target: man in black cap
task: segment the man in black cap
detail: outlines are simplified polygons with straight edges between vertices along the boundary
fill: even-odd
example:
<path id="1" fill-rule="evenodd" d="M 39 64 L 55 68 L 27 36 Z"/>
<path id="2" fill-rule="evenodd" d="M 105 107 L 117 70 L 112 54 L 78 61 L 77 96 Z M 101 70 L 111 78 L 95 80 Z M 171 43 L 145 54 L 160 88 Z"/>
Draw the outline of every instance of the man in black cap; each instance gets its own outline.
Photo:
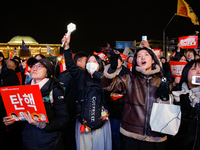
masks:
<path id="1" fill-rule="evenodd" d="M 1 119 L 0 126 L 0 143 L 1 147 L 3 146 L 2 150 L 3 149 L 13 149 L 17 147 L 15 146 L 20 146 L 19 143 L 20 143 L 19 140 L 20 140 L 19 135 L 20 135 L 17 130 L 12 129 L 11 131 L 7 131 L 6 128 L 6 127 L 3 123 L 3 117 L 8 115 L 6 113 L 6 112 L 2 99 L 1 95 L 0 97 L 0 115 Z M 0 51 L 0 87 L 3 87 L 16 85 L 20 85 L 19 79 L 18 78 L 14 70 L 8 69 L 5 63 L 4 62 L 4 56 Z M 10 144 L 10 141 L 12 141 L 12 144 Z"/>

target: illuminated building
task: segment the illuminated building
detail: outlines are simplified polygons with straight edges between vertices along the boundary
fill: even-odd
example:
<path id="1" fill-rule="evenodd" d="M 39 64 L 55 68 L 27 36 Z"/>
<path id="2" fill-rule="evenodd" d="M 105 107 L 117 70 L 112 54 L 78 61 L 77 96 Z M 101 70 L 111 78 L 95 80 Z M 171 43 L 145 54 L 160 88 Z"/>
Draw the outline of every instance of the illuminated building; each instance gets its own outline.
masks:
<path id="1" fill-rule="evenodd" d="M 19 56 L 22 59 L 26 59 L 28 57 L 35 56 L 37 54 L 41 54 L 47 57 L 52 55 L 47 53 L 47 45 L 45 44 L 39 44 L 36 40 L 29 36 L 15 36 L 7 43 L 0 43 L 0 52 L 2 52 L 3 53 L 5 58 L 9 58 L 11 54 L 11 52 L 12 54 L 15 48 L 16 50 L 18 58 Z M 61 44 L 48 44 L 55 55 L 58 55 L 59 53 Z M 22 49 L 22 38 L 25 43 L 29 51 L 23 50 Z"/>

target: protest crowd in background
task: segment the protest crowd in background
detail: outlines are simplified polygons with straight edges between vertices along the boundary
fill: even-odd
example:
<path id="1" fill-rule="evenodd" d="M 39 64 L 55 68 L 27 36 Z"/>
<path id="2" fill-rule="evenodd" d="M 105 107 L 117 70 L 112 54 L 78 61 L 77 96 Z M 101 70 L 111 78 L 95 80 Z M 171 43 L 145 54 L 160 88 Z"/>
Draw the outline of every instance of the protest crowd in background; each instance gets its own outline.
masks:
<path id="1" fill-rule="evenodd" d="M 193 49 L 182 49 L 181 44 L 178 43 L 177 48 L 171 56 L 169 60 L 161 55 L 161 51 L 157 52 L 149 46 L 148 40 L 142 40 L 139 48 L 135 50 L 127 48 L 121 53 L 107 45 L 107 51 L 95 52 L 92 54 L 88 55 L 81 51 L 74 54 L 70 48 L 70 41 L 71 37 L 64 35 L 61 41 L 66 43 L 62 48 L 63 56 L 59 62 L 49 60 L 44 56 L 40 54 L 26 60 L 22 60 L 14 54 L 12 58 L 6 60 L 0 51 L 0 70 L 1 88 L 5 87 L 21 85 L 29 86 L 38 85 L 41 93 L 48 122 L 45 122 L 42 118 L 36 119 L 29 112 L 23 113 L 20 117 L 16 115 L 7 116 L 5 105 L 3 101 L 3 91 L 0 100 L 1 125 L 0 132 L 0 140 L 2 149 L 9 150 L 18 147 L 18 149 L 55 149 L 90 150 L 97 149 L 109 150 L 150 149 L 154 150 L 173 149 L 199 149 L 200 135 L 199 124 L 199 97 L 200 91 L 199 85 L 191 82 L 193 76 L 200 76 L 200 61 L 198 52 Z M 166 133 L 161 133 L 154 131 L 151 125 L 151 113 L 154 103 L 161 101 L 165 104 L 169 104 L 169 100 L 174 105 L 179 106 L 181 111 L 181 116 L 177 132 L 173 135 Z M 163 76 L 166 80 L 163 84 Z M 92 95 L 91 100 L 88 95 Z M 21 118 L 22 121 L 16 121 Z"/>
<path id="2" fill-rule="evenodd" d="M 198 35 L 179 37 L 178 45 L 171 55 L 166 54 L 165 48 L 165 41 L 163 41 L 163 48 L 164 54 L 158 49 L 151 47 L 146 36 L 143 35 L 139 47 L 134 46 L 126 47 L 122 52 L 112 49 L 109 43 L 98 52 L 95 51 L 88 55 L 82 50 L 74 54 L 70 46 L 71 34 L 76 28 L 75 24 L 71 23 L 67 27 L 68 32 L 61 38 L 60 57 L 56 56 L 54 61 L 50 61 L 46 56 L 39 54 L 22 61 L 17 55 L 16 49 L 7 60 L 1 51 L 0 54 L 0 150 L 11 150 L 15 149 L 22 150 L 180 150 L 200 150 L 200 59 L 198 45 Z M 178 15 L 184 17 L 189 17 L 194 25 L 199 25 L 198 18 L 190 6 L 183 0 L 178 0 L 177 7 L 177 13 L 173 16 Z M 55 56 L 48 45 L 46 50 L 53 56 Z M 22 46 L 26 51 L 28 49 L 22 38 Z"/>

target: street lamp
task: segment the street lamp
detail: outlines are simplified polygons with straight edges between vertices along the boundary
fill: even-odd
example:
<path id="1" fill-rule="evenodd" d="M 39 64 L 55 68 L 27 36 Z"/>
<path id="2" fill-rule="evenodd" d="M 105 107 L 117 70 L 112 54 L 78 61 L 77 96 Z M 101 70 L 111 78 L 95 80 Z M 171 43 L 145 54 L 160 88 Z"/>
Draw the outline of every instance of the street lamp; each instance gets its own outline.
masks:
<path id="1" fill-rule="evenodd" d="M 176 15 L 176 13 L 175 13 L 168 23 L 163 30 L 163 49 L 164 57 L 166 55 L 165 44 L 165 31 L 168 26 L 171 22 L 172 20 Z"/>

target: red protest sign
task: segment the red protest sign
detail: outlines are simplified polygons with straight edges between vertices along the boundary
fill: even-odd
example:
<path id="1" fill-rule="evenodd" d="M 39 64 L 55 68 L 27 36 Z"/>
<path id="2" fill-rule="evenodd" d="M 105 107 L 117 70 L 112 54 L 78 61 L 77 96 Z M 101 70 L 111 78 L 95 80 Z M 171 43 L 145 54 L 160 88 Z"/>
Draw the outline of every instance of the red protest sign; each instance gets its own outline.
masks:
<path id="1" fill-rule="evenodd" d="M 196 49 L 198 45 L 198 36 L 183 36 L 185 37 L 181 37 L 179 38 L 179 42 L 180 44 L 182 49 Z"/>
<path id="2" fill-rule="evenodd" d="M 175 78 L 177 77 L 181 77 L 182 73 L 182 71 L 184 67 L 187 63 L 187 62 L 172 61 L 169 61 L 170 65 L 171 76 Z"/>
<path id="3" fill-rule="evenodd" d="M 106 60 L 104 59 L 108 56 L 106 55 L 102 52 L 98 53 L 95 51 L 94 50 L 93 54 L 98 55 L 102 60 Z"/>
<path id="4" fill-rule="evenodd" d="M 31 73 L 31 68 L 26 64 L 24 75 L 29 75 L 30 71 Z M 28 56 L 26 62 L 27 62 L 29 58 Z"/>
<path id="5" fill-rule="evenodd" d="M 22 85 L 18 86 L 13 86 L 5 87 L 0 89 L 1 94 L 4 104 L 6 111 L 8 116 L 12 116 L 16 121 L 21 121 L 26 120 L 20 115 L 27 112 L 28 110 L 32 116 L 34 120 L 45 122 L 49 123 L 48 122 L 48 120 L 41 93 L 39 87 L 39 85 Z"/>
<path id="6" fill-rule="evenodd" d="M 122 60 L 127 60 L 128 56 L 121 53 L 120 54 L 121 58 L 122 56 Z"/>
<path id="7" fill-rule="evenodd" d="M 61 73 L 67 70 L 66 68 L 65 59 L 64 57 L 61 57 L 61 61 L 59 63 L 60 69 L 60 73 Z"/>
<path id="8" fill-rule="evenodd" d="M 110 96 L 113 100 L 116 100 L 123 97 L 123 95 L 121 94 L 115 93 L 111 93 Z"/>
<path id="9" fill-rule="evenodd" d="M 159 59 L 161 55 L 161 49 L 153 49 L 153 50 L 157 56 Z"/>

